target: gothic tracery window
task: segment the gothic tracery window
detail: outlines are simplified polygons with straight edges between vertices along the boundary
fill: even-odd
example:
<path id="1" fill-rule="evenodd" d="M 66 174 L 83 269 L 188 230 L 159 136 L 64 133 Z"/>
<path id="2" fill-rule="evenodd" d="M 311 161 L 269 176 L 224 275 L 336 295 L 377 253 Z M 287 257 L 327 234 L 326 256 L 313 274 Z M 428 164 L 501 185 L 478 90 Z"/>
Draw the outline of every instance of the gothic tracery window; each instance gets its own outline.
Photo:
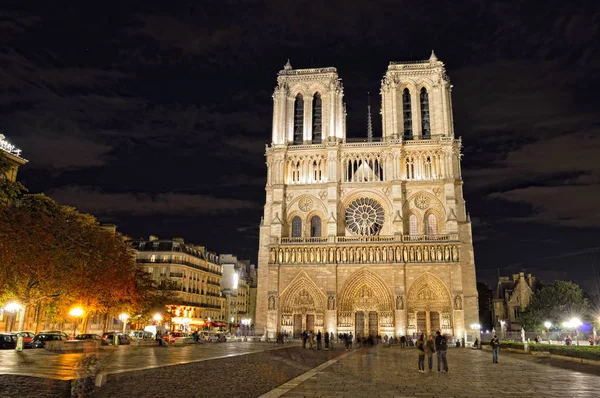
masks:
<path id="1" fill-rule="evenodd" d="M 320 144 L 322 141 L 322 102 L 320 93 L 315 93 L 313 98 L 312 121 L 312 143 L 316 144 Z"/>
<path id="2" fill-rule="evenodd" d="M 421 113 L 422 135 L 422 139 L 431 139 L 430 118 L 428 97 L 428 93 L 425 87 L 423 87 L 420 92 L 420 103 Z"/>
<path id="3" fill-rule="evenodd" d="M 438 226 L 437 217 L 433 214 L 429 214 L 426 220 L 427 234 L 428 235 L 437 235 L 438 233 Z"/>
<path id="4" fill-rule="evenodd" d="M 318 216 L 313 216 L 311 219 L 310 236 L 313 237 L 321 237 L 321 218 Z"/>
<path id="5" fill-rule="evenodd" d="M 411 214 L 409 217 L 409 235 L 418 235 L 418 223 L 417 218 L 415 214 Z"/>
<path id="6" fill-rule="evenodd" d="M 303 134 L 304 112 L 304 103 L 302 94 L 297 94 L 294 105 L 294 139 L 293 144 L 303 144 Z"/>
<path id="7" fill-rule="evenodd" d="M 413 139 L 412 124 L 411 100 L 411 96 L 408 88 L 405 88 L 403 92 L 402 99 L 403 108 L 404 130 L 404 139 Z"/>
<path id="8" fill-rule="evenodd" d="M 292 237 L 301 237 L 302 235 L 302 222 L 299 216 L 295 216 L 292 220 Z"/>
<path id="9" fill-rule="evenodd" d="M 346 225 L 350 231 L 358 235 L 367 236 L 378 235 L 380 232 L 383 226 L 385 215 L 382 206 L 375 200 L 368 198 L 360 198 L 353 201 L 346 210 Z"/>

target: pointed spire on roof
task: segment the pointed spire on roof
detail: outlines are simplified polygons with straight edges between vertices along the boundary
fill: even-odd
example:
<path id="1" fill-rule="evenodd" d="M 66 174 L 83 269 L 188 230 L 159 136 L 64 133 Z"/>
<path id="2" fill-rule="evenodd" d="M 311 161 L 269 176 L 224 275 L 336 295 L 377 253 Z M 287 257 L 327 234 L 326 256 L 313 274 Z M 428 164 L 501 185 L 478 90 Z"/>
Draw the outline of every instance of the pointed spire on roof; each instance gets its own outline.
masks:
<path id="1" fill-rule="evenodd" d="M 290 62 L 290 59 L 288 58 L 287 62 L 284 67 L 284 70 L 291 70 L 292 68 L 292 66 Z"/>
<path id="2" fill-rule="evenodd" d="M 368 107 L 367 105 L 368 111 L 368 121 L 367 119 L 368 127 L 367 125 L 368 142 L 372 142 L 373 138 L 372 126 L 371 111 L 370 98 L 370 94 L 368 91 Z"/>
<path id="3" fill-rule="evenodd" d="M 438 59 L 435 54 L 433 48 L 432 51 L 431 55 L 429 59 L 430 63 L 434 63 L 438 61 Z"/>

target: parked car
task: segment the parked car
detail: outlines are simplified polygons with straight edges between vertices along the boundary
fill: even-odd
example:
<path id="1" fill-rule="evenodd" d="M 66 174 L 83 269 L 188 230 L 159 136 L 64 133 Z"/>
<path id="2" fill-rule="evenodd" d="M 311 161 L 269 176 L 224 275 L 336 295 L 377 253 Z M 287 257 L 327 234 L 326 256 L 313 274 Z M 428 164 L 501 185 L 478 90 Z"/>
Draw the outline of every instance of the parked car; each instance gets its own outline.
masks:
<path id="1" fill-rule="evenodd" d="M 32 344 L 32 348 L 44 348 L 47 341 L 63 341 L 68 339 L 65 336 L 61 334 L 51 333 L 42 332 L 34 336 Z"/>
<path id="2" fill-rule="evenodd" d="M 201 337 L 203 341 L 208 342 L 218 342 L 219 340 L 219 338 L 217 334 L 213 332 L 212 332 L 205 331 L 201 332 Z"/>
<path id="3" fill-rule="evenodd" d="M 35 336 L 35 334 L 31 332 L 13 332 L 18 336 L 16 337 L 21 336 L 23 339 L 23 347 L 26 348 L 32 348 L 33 339 Z"/>
<path id="4" fill-rule="evenodd" d="M 16 334 L 8 333 L 1 333 L 0 336 L 0 349 L 12 349 L 16 348 L 17 339 L 17 335 Z"/>
<path id="5" fill-rule="evenodd" d="M 101 339 L 103 345 L 113 345 L 114 343 L 115 336 L 118 336 L 118 344 L 121 345 L 127 345 L 131 344 L 131 341 L 128 335 L 121 332 L 107 332 L 102 335 Z"/>
<path id="6" fill-rule="evenodd" d="M 96 334 L 80 334 L 76 336 L 75 336 L 74 340 L 101 340 L 102 338 L 100 335 Z"/>
<path id="7" fill-rule="evenodd" d="M 43 331 L 39 333 L 42 334 L 57 334 L 63 336 L 66 340 L 70 339 L 70 335 L 62 331 L 52 330 L 48 331 Z"/>
<path id="8" fill-rule="evenodd" d="M 134 331 L 130 331 L 129 336 L 131 339 L 136 340 L 149 340 L 153 339 L 153 336 L 152 332 L 141 330 L 132 330 Z"/>
<path id="9" fill-rule="evenodd" d="M 169 343 L 175 343 L 175 339 L 177 338 L 184 337 L 188 337 L 188 333 L 182 332 L 171 332 L 164 336 L 164 340 Z"/>

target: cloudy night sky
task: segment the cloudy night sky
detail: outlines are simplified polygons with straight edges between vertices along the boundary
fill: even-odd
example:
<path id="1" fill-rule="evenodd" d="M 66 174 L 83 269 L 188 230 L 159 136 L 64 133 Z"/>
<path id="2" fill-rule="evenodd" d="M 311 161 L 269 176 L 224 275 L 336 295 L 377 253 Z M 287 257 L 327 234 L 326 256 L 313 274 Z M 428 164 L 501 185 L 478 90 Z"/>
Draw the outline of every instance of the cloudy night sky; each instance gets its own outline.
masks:
<path id="1" fill-rule="evenodd" d="M 478 279 L 493 283 L 497 273 L 530 272 L 548 282 L 556 278 L 574 280 L 595 295 L 600 271 L 600 254 L 589 250 L 600 246 L 600 122 L 600 7 L 593 1 L 548 1 L 542 6 L 533 1 L 492 2 L 484 0 L 459 2 L 375 1 L 224 1 L 167 1 L 158 6 L 103 2 L 94 7 L 61 6 L 59 2 L 3 1 L 0 7 L 0 129 L 30 163 L 20 171 L 20 179 L 31 192 L 44 192 L 59 201 L 95 215 L 101 222 L 118 224 L 119 231 L 132 237 L 180 237 L 221 253 L 231 252 L 255 261 L 258 247 L 258 227 L 264 206 L 266 174 L 264 150 L 271 137 L 272 95 L 277 73 L 289 58 L 294 68 L 336 66 L 345 88 L 348 137 L 366 137 L 367 91 L 372 93 L 375 137 L 381 135 L 379 87 L 389 61 L 428 59 L 432 49 L 446 65 L 452 84 L 456 136 L 462 136 L 464 191 L 472 220 Z"/>

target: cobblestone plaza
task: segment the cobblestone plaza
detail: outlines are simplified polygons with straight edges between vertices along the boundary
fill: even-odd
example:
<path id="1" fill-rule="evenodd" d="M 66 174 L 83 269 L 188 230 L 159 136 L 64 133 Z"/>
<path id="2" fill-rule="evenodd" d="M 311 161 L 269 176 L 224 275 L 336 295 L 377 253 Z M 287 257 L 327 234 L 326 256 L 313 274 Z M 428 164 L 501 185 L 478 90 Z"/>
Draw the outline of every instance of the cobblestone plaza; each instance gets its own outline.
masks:
<path id="1" fill-rule="evenodd" d="M 588 365 L 538 356 L 501 352 L 499 364 L 492 364 L 490 352 L 468 349 L 452 349 L 448 350 L 449 374 L 440 374 L 435 372 L 422 374 L 417 372 L 417 351 L 413 348 L 403 349 L 381 345 L 345 351 L 338 346 L 336 351 L 306 350 L 295 344 L 280 346 L 273 343 L 227 343 L 180 347 L 112 347 L 100 350 L 99 355 L 108 375 L 106 385 L 95 392 L 94 397 L 170 397 L 176 391 L 178 397 L 311 397 L 596 397 L 600 387 L 600 368 L 596 365 Z M 70 397 L 70 381 L 77 362 L 84 354 L 56 354 L 41 350 L 30 350 L 23 353 L 0 351 L 0 397 Z"/>

